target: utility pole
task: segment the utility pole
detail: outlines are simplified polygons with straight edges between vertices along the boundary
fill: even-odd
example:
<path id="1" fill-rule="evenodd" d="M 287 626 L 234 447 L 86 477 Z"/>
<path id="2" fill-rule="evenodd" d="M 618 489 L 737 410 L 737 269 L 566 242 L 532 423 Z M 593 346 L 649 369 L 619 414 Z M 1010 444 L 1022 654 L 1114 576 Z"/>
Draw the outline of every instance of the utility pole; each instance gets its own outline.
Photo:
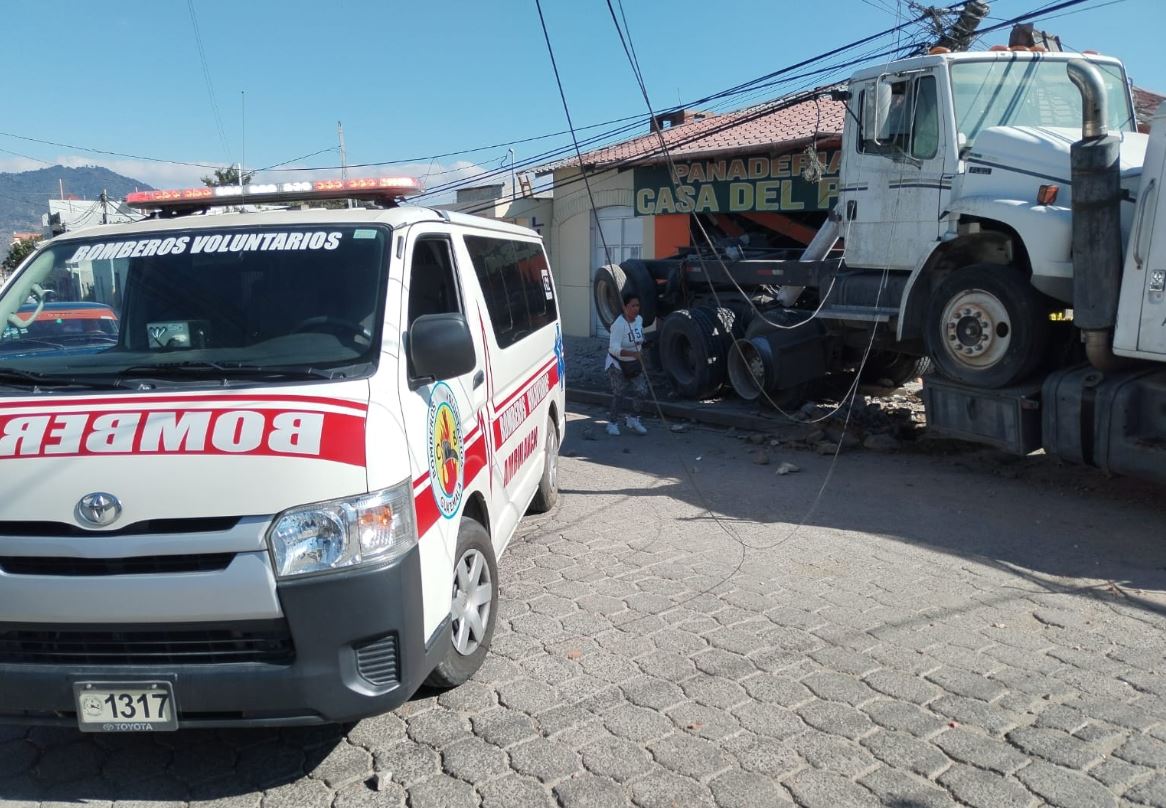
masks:
<path id="1" fill-rule="evenodd" d="M 512 199 L 512 203 L 516 201 L 515 171 L 514 166 L 514 152 L 513 148 L 508 148 L 508 152 L 510 159 L 510 171 L 511 179 Z"/>
<path id="2" fill-rule="evenodd" d="M 108 197 L 107 190 L 103 189 L 99 198 L 102 210 L 102 224 L 108 224 Z"/>
<path id="3" fill-rule="evenodd" d="M 60 199 L 64 200 L 65 196 L 64 197 L 63 184 L 63 178 L 59 178 Z"/>
<path id="4" fill-rule="evenodd" d="M 240 160 L 238 166 L 238 182 L 240 189 L 241 202 L 245 202 L 245 185 L 243 172 L 245 163 L 245 90 L 241 90 L 241 129 L 240 152 Z"/>
<path id="5" fill-rule="evenodd" d="M 953 51 L 967 51 L 971 46 L 975 37 L 975 32 L 981 22 L 988 14 L 991 8 L 986 0 L 971 0 L 965 4 L 953 23 L 938 37 L 934 45 L 947 48 Z M 924 10 L 931 15 L 938 28 L 943 29 L 942 17 L 940 15 L 941 9 L 930 8 Z"/>
<path id="6" fill-rule="evenodd" d="M 338 121 L 337 125 L 339 148 L 339 152 L 341 167 L 341 177 L 342 181 L 346 181 L 348 177 L 347 171 L 346 152 L 342 122 Z M 346 200 L 346 205 L 349 209 L 354 207 L 353 200 L 350 198 Z"/>

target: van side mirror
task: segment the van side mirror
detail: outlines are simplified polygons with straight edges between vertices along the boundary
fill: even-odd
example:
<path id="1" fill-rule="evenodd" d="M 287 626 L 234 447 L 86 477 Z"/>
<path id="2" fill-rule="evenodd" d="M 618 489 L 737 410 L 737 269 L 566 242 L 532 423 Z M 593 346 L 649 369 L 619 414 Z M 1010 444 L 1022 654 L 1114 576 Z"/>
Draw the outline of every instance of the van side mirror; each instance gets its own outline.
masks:
<path id="1" fill-rule="evenodd" d="M 476 358 L 471 331 L 464 315 L 457 313 L 444 313 L 418 316 L 409 328 L 407 349 L 412 375 L 416 377 L 427 377 L 437 380 L 448 379 L 466 374 L 476 367 Z"/>
<path id="2" fill-rule="evenodd" d="M 879 76 L 875 83 L 863 92 L 862 123 L 862 134 L 864 143 L 878 145 L 883 142 L 891 105 L 892 91 L 891 84 L 887 76 Z"/>

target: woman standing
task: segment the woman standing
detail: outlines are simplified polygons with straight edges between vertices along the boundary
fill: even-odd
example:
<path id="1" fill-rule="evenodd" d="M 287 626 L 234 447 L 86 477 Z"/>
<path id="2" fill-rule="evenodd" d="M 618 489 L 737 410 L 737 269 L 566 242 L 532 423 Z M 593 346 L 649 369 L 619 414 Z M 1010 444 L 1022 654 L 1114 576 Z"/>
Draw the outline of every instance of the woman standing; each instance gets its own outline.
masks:
<path id="1" fill-rule="evenodd" d="M 608 353 L 605 364 L 605 370 L 612 388 L 612 401 L 606 433 L 615 436 L 621 435 L 618 423 L 625 397 L 630 391 L 633 414 L 626 415 L 625 426 L 635 434 L 642 435 L 647 433 L 637 414 L 642 400 L 648 393 L 647 383 L 643 371 L 641 352 L 643 341 L 643 324 L 640 315 L 640 298 L 635 292 L 625 292 L 623 296 L 623 314 L 611 324 Z"/>

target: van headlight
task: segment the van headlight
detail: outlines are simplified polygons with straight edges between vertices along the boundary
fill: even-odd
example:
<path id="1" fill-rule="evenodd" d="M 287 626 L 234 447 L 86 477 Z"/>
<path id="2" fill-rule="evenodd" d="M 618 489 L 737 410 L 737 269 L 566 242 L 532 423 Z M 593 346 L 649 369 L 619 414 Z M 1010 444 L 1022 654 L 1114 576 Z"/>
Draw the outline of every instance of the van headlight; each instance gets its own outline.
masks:
<path id="1" fill-rule="evenodd" d="M 276 518 L 267 534 L 278 577 L 289 577 L 390 561 L 406 553 L 417 541 L 413 512 L 411 479 L 398 485 L 360 496 L 296 507 L 285 511 Z"/>

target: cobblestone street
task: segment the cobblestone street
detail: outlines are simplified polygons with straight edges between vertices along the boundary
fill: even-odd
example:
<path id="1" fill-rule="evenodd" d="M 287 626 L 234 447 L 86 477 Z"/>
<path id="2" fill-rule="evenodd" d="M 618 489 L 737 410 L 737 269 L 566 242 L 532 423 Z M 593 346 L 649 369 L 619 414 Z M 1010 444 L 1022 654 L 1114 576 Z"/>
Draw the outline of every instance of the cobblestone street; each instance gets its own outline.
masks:
<path id="1" fill-rule="evenodd" d="M 84 736 L 71 729 L 0 727 L 0 804 L 295 806 L 482 806 L 486 808 L 642 806 L 898 806 L 1166 806 L 1166 511 L 1150 489 L 1037 460 L 997 474 L 958 455 L 843 453 L 814 512 L 806 518 L 830 468 L 830 457 L 775 451 L 771 465 L 754 462 L 734 436 L 703 430 L 674 435 L 652 420 L 648 437 L 581 439 L 588 420 L 575 413 L 563 452 L 560 507 L 546 517 L 528 519 L 500 561 L 503 600 L 492 653 L 473 682 L 443 695 L 424 694 L 397 712 L 336 729 L 183 732 L 145 737 Z M 781 459 L 801 465 L 800 474 L 775 474 Z"/>

